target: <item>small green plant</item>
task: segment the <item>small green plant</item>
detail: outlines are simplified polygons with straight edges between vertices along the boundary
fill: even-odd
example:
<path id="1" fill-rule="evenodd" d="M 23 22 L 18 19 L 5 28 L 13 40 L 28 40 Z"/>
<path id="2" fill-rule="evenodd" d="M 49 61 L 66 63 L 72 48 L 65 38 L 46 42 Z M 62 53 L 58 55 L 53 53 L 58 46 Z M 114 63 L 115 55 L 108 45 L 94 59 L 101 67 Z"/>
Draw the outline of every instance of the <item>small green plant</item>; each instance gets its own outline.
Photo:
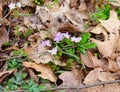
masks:
<path id="1" fill-rule="evenodd" d="M 50 49 L 51 48 L 53 49 L 49 50 L 48 49 L 48 53 L 51 53 L 52 55 L 56 55 L 54 56 L 58 58 L 56 59 L 61 59 L 62 61 L 66 61 L 70 62 L 68 61 L 72 60 L 70 64 L 69 62 L 68 65 L 71 65 L 72 61 L 76 61 L 81 64 L 82 64 L 83 68 L 84 66 L 80 60 L 80 53 L 85 54 L 86 50 L 93 48 L 97 47 L 96 46 L 96 44 L 90 41 L 90 33 L 85 33 L 80 36 L 73 36 L 69 35 L 69 33 L 68 32 L 64 33 L 59 32 L 53 37 L 53 41 L 52 39 L 50 40 L 46 40 L 42 41 L 41 46 L 45 47 L 45 46 Z"/>
<path id="2" fill-rule="evenodd" d="M 17 56 L 15 57 L 22 56 L 26 56 L 26 53 L 21 49 L 19 49 L 13 52 L 13 56 Z"/>
<path id="3" fill-rule="evenodd" d="M 24 37 L 25 38 L 26 38 L 32 34 L 33 32 L 33 30 L 31 29 L 29 29 L 25 32 Z"/>
<path id="4" fill-rule="evenodd" d="M 18 26 L 17 27 L 16 25 L 14 34 L 16 37 L 20 37 L 22 34 L 22 32 L 18 30 L 21 28 Z"/>
<path id="5" fill-rule="evenodd" d="M 3 43 L 3 46 L 9 46 L 10 44 L 11 43 L 7 41 Z"/>
<path id="6" fill-rule="evenodd" d="M 15 30 L 14 35 L 19 38 L 26 38 L 32 34 L 33 32 L 33 30 L 28 28 L 26 32 L 24 33 L 21 31 L 19 31 L 20 27 L 18 26 L 16 26 Z"/>
<path id="7" fill-rule="evenodd" d="M 109 18 L 110 12 L 111 7 L 110 4 L 103 4 L 101 7 L 97 7 L 96 11 L 94 12 L 96 13 L 90 13 L 90 19 L 92 20 L 96 20 L 94 21 L 99 22 L 99 19 L 101 19 L 105 20 Z"/>
<path id="8" fill-rule="evenodd" d="M 15 90 L 24 84 L 25 84 L 25 81 L 22 79 L 26 78 L 27 74 L 26 73 L 22 73 L 20 70 L 15 76 L 9 79 L 6 87 L 7 90 Z"/>
<path id="9" fill-rule="evenodd" d="M 39 5 L 43 4 L 45 2 L 42 0 L 34 0 L 35 3 Z"/>
<path id="10" fill-rule="evenodd" d="M 39 85 L 36 83 L 35 83 L 33 79 L 30 79 L 26 84 L 22 85 L 22 89 L 27 90 L 29 91 L 27 92 L 40 92 Z"/>
<path id="11" fill-rule="evenodd" d="M 15 68 L 17 68 L 21 66 L 22 65 L 21 62 L 17 59 L 12 59 L 8 61 L 8 70 Z"/>

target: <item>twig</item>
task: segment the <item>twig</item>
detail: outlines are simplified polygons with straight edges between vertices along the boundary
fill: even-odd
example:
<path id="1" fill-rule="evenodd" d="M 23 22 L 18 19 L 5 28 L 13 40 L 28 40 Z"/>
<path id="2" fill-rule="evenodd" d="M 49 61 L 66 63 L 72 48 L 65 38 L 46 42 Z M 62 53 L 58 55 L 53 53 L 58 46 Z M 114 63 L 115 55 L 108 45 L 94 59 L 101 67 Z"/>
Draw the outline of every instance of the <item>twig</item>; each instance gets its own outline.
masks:
<path id="1" fill-rule="evenodd" d="M 105 84 L 109 84 L 118 83 L 120 82 L 120 80 L 115 80 L 111 81 L 105 81 L 94 84 L 91 84 L 77 87 L 76 86 L 74 87 L 63 87 L 49 88 L 40 92 L 44 92 L 50 90 L 57 90 L 70 89 L 78 89 L 74 92 L 78 92 L 81 88 L 82 89 L 93 87 L 98 86 Z"/>

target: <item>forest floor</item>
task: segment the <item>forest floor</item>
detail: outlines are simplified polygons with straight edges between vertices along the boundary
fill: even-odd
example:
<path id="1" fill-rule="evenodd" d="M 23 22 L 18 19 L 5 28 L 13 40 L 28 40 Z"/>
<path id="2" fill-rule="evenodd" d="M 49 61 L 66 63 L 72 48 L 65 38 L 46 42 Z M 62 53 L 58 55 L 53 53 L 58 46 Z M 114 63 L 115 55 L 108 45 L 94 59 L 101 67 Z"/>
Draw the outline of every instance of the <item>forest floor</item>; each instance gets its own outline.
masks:
<path id="1" fill-rule="evenodd" d="M 120 0 L 0 0 L 0 92 L 120 92 Z"/>

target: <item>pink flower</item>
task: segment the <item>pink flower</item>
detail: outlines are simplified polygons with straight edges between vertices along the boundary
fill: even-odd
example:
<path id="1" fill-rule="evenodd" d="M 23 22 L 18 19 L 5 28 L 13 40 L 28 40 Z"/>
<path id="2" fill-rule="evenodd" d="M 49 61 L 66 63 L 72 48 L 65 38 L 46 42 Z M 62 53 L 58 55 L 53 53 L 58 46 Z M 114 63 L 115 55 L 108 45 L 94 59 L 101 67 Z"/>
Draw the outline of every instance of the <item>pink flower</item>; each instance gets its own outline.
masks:
<path id="1" fill-rule="evenodd" d="M 46 41 L 42 41 L 41 45 L 42 47 L 49 46 L 50 48 L 51 45 L 50 40 L 44 40 Z"/>
<path id="2" fill-rule="evenodd" d="M 81 37 L 77 37 L 73 36 L 72 38 L 71 36 L 71 41 L 72 41 L 76 43 L 80 42 L 81 41 Z"/>
<path id="3" fill-rule="evenodd" d="M 57 42 L 57 43 L 63 39 L 64 38 L 62 33 L 60 32 L 59 32 L 55 35 L 53 40 Z"/>
<path id="4" fill-rule="evenodd" d="M 57 47 L 54 47 L 56 48 L 53 48 L 50 50 L 47 51 L 53 55 L 57 54 Z"/>
<path id="5" fill-rule="evenodd" d="M 64 33 L 63 32 L 63 36 L 66 38 L 70 38 L 70 36 L 68 32 Z"/>

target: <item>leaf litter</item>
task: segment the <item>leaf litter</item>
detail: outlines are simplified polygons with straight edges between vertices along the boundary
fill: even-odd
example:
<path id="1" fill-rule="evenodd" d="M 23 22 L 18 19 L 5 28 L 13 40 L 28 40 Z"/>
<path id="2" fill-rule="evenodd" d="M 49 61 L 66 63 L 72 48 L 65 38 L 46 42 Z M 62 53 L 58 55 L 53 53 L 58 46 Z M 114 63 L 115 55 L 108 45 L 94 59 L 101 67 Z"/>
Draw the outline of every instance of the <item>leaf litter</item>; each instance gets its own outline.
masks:
<path id="1" fill-rule="evenodd" d="M 56 87 L 74 87 L 85 86 L 89 84 L 93 84 L 102 82 L 107 81 L 116 80 L 120 79 L 120 35 L 120 22 L 117 13 L 114 8 L 110 10 L 110 14 L 108 19 L 104 20 L 100 19 L 98 23 L 90 19 L 89 13 L 95 11 L 96 4 L 101 5 L 98 1 L 78 0 L 61 0 L 57 3 L 49 0 L 44 0 L 44 5 L 38 6 L 40 5 L 35 4 L 34 0 L 18 0 L 22 4 L 22 8 L 18 9 L 19 13 L 11 11 L 6 18 L 3 13 L 4 9 L 9 12 L 8 5 L 12 2 L 8 1 L 2 5 L 3 1 L 0 5 L 0 17 L 1 15 L 0 22 L 0 30 L 1 34 L 0 45 L 1 53 L 5 53 L 4 55 L 8 57 L 0 58 L 0 82 L 4 84 L 4 80 L 6 82 L 9 80 L 8 77 L 11 77 L 18 72 L 22 65 L 22 71 L 27 70 L 28 74 L 29 74 L 25 80 L 26 82 L 29 78 L 33 78 L 36 83 L 42 84 L 40 80 L 43 80 L 43 85 L 45 80 L 45 79 L 49 80 L 49 89 L 53 82 Z M 76 35 L 81 34 L 87 31 L 91 34 L 90 41 L 97 43 L 97 48 L 87 50 L 85 54 L 80 54 L 79 56 L 82 62 L 87 68 L 82 70 L 80 65 L 77 63 L 72 63 L 71 68 L 67 68 L 68 63 L 64 60 L 65 56 L 60 60 L 56 57 L 47 52 L 49 48 L 41 47 L 41 43 L 43 39 L 53 39 L 54 35 L 58 32 L 68 32 L 73 35 L 75 33 Z M 95 87 L 88 88 L 79 90 L 78 92 L 120 92 L 119 83 L 113 84 L 106 84 Z M 26 54 L 21 53 L 24 56 L 20 56 L 19 52 L 17 57 L 14 57 L 14 51 L 18 51 L 21 48 Z M 119 0 L 116 0 L 118 3 L 112 2 L 107 2 L 116 7 L 120 6 L 119 5 Z M 12 63 L 9 65 L 10 61 L 8 60 L 11 58 L 15 58 L 16 62 Z M 74 92 L 74 89 L 66 89 L 65 92 Z M 87 22 L 90 29 L 85 29 L 85 25 Z M 16 67 L 18 61 L 20 66 L 17 69 Z M 32 29 L 32 33 L 29 33 L 28 29 Z M 20 13 L 29 14 L 27 15 L 22 15 L 21 17 Z M 22 89 L 22 85 L 21 87 L 20 84 L 18 89 Z M 14 68 L 11 70 L 9 70 L 9 66 L 10 67 Z M 60 82 L 59 79 L 63 81 L 59 84 L 56 84 Z M 1 21 L 2 17 L 5 22 Z M 15 13 L 19 16 L 14 16 Z M 17 2 L 13 0 L 15 4 Z M 100 39 L 97 38 L 99 35 Z M 7 45 L 4 43 L 8 42 Z M 21 59 L 23 59 L 22 62 L 20 61 Z M 89 26 L 89 21 L 91 23 Z M 49 66 L 50 62 L 52 64 Z M 37 92 L 36 90 L 32 92 Z M 27 34 L 27 36 L 24 35 Z M 57 92 L 59 91 L 54 91 Z"/>

